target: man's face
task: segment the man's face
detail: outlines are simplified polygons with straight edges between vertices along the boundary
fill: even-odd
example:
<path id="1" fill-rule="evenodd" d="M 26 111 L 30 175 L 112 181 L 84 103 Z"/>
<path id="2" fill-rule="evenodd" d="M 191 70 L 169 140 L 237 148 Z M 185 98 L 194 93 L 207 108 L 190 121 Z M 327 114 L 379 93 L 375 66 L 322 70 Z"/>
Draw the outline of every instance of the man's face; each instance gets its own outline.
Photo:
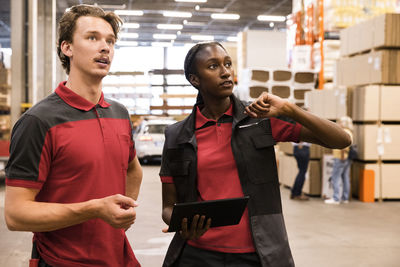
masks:
<path id="1" fill-rule="evenodd" d="M 208 96 L 215 98 L 223 98 L 231 95 L 233 90 L 234 82 L 233 84 L 234 72 L 231 58 L 224 49 L 217 45 L 213 45 L 205 48 L 198 52 L 195 59 L 197 73 L 196 75 L 198 83 L 197 87 L 201 92 L 204 98 Z"/>
<path id="2" fill-rule="evenodd" d="M 70 46 L 69 56 L 70 60 L 70 75 L 76 71 L 81 72 L 89 76 L 95 76 L 99 78 L 102 78 L 107 75 L 114 55 L 114 46 L 116 39 L 112 27 L 108 22 L 101 18 L 86 16 L 81 16 L 76 22 L 76 26 L 73 35 L 73 40 Z"/>

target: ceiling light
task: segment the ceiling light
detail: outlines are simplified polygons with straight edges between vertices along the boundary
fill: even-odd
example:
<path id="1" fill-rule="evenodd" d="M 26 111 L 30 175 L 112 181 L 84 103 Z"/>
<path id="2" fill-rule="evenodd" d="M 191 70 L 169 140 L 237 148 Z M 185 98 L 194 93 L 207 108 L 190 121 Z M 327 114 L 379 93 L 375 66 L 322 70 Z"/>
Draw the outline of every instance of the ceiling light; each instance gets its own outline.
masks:
<path id="1" fill-rule="evenodd" d="M 138 38 L 139 34 L 138 36 L 138 33 L 134 33 L 122 32 L 120 35 L 121 38 Z"/>
<path id="2" fill-rule="evenodd" d="M 208 23 L 202 22 L 186 22 L 185 25 L 190 26 L 204 26 Z"/>
<path id="3" fill-rule="evenodd" d="M 161 29 L 174 30 L 181 30 L 183 27 L 183 25 L 179 24 L 158 24 L 157 27 L 157 29 Z"/>
<path id="4" fill-rule="evenodd" d="M 134 41 L 118 41 L 116 44 L 120 46 L 138 46 L 138 42 Z"/>
<path id="5" fill-rule="evenodd" d="M 237 42 L 238 41 L 238 37 L 236 36 L 229 36 L 228 38 L 227 36 L 227 41 L 232 42 Z"/>
<path id="6" fill-rule="evenodd" d="M 173 44 L 170 42 L 152 42 L 151 45 L 155 47 L 171 47 Z"/>
<path id="7" fill-rule="evenodd" d="M 274 27 L 274 23 L 272 22 L 271 21 L 269 25 L 271 28 Z"/>
<path id="8" fill-rule="evenodd" d="M 214 36 L 206 35 L 192 35 L 191 38 L 192 40 L 197 41 L 212 41 L 214 40 Z"/>
<path id="9" fill-rule="evenodd" d="M 197 6 L 196 4 L 195 9 L 197 12 L 200 8 L 200 6 L 198 5 Z"/>
<path id="10" fill-rule="evenodd" d="M 192 13 L 188 12 L 184 12 L 168 11 L 163 11 L 163 16 L 168 17 L 183 17 L 188 18 L 192 17 Z"/>
<path id="11" fill-rule="evenodd" d="M 237 20 L 241 17 L 240 16 L 239 14 L 235 14 L 219 13 L 213 13 L 212 15 L 211 13 L 211 18 L 216 19 L 220 19 L 233 20 Z"/>
<path id="12" fill-rule="evenodd" d="M 115 10 L 115 14 L 119 15 L 136 16 L 143 16 L 144 12 L 141 10 Z"/>
<path id="13" fill-rule="evenodd" d="M 282 22 L 286 20 L 285 16 L 276 16 L 264 15 L 260 15 L 256 18 L 260 21 L 269 21 Z"/>
<path id="14" fill-rule="evenodd" d="M 175 0 L 175 2 L 182 2 L 197 3 L 205 3 L 208 1 L 206 0 Z"/>
<path id="15" fill-rule="evenodd" d="M 181 31 L 177 31 L 177 35 L 181 35 Z"/>
<path id="16" fill-rule="evenodd" d="M 128 28 L 135 29 L 140 28 L 140 25 L 137 23 L 125 23 L 121 26 L 123 26 L 123 28 Z"/>
<path id="17" fill-rule="evenodd" d="M 174 34 L 153 34 L 153 38 L 156 39 L 175 39 L 178 37 Z"/>

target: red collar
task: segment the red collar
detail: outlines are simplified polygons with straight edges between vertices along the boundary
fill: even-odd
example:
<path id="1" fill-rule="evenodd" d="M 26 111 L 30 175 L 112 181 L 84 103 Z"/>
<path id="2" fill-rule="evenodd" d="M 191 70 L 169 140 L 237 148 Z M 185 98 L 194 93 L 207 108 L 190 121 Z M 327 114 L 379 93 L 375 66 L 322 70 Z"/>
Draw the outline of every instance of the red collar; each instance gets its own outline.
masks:
<path id="1" fill-rule="evenodd" d="M 195 128 L 197 129 L 201 127 L 205 124 L 210 121 L 215 122 L 217 121 L 215 120 L 206 118 L 200 111 L 200 109 L 198 105 L 196 108 L 196 117 Z M 226 112 L 223 114 L 229 116 L 233 116 L 233 106 L 232 101 L 230 105 L 230 106 Z"/>
<path id="2" fill-rule="evenodd" d="M 55 93 L 65 102 L 69 105 L 73 107 L 81 110 L 88 111 L 95 107 L 97 105 L 90 102 L 81 96 L 77 94 L 65 86 L 66 82 L 66 81 L 60 83 L 58 87 L 56 88 Z M 105 101 L 103 92 L 102 92 L 98 103 L 97 104 L 103 108 L 107 108 L 111 105 Z"/>

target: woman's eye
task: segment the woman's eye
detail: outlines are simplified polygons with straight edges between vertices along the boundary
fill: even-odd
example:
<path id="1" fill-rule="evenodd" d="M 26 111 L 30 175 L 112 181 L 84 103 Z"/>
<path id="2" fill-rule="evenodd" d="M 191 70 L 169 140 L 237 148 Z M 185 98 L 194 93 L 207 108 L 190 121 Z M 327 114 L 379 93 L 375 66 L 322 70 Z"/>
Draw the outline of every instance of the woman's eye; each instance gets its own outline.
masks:
<path id="1" fill-rule="evenodd" d="M 214 69 L 218 67 L 217 66 L 216 64 L 213 64 L 209 66 L 210 69 Z"/>
<path id="2" fill-rule="evenodd" d="M 110 39 L 109 41 L 108 39 L 107 43 L 110 45 L 114 45 L 115 43 L 115 41 Z"/>
<path id="3" fill-rule="evenodd" d="M 228 62 L 224 65 L 227 67 L 231 67 L 232 65 L 232 63 L 230 62 Z"/>

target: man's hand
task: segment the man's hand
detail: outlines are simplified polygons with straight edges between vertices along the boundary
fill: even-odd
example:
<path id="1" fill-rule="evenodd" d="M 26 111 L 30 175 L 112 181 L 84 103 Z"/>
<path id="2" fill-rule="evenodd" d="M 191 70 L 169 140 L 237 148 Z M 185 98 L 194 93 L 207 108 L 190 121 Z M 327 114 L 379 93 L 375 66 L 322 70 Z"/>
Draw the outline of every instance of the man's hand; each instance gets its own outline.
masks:
<path id="1" fill-rule="evenodd" d="M 283 109 L 287 101 L 277 96 L 264 92 L 260 96 L 248 106 L 245 109 L 246 112 L 250 117 L 259 118 L 276 117 L 283 114 Z"/>
<path id="2" fill-rule="evenodd" d="M 99 217 L 109 224 L 115 228 L 127 229 L 135 222 L 136 216 L 136 212 L 135 207 L 139 206 L 133 199 L 119 194 L 111 196 L 101 199 L 101 204 Z"/>

